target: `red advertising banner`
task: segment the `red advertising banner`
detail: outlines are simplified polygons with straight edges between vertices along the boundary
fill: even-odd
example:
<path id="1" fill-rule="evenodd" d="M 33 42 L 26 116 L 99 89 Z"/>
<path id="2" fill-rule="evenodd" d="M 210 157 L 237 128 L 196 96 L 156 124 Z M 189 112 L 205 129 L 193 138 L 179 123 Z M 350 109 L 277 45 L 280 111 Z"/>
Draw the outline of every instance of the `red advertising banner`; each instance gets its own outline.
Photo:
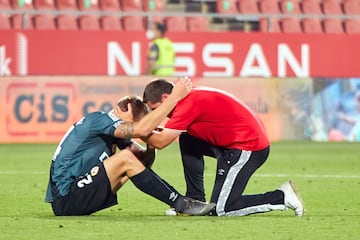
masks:
<path id="1" fill-rule="evenodd" d="M 332 34 L 293 34 L 271 33 L 209 32 L 207 33 L 169 33 L 168 37 L 173 40 L 176 53 L 176 74 L 203 77 L 229 77 L 234 76 L 247 77 L 360 77 L 360 69 L 358 65 L 360 58 L 360 35 Z M 0 39 L 0 76 L 31 75 L 108 75 L 113 76 L 118 75 L 139 76 L 145 73 L 146 54 L 149 43 L 144 32 L 72 31 L 51 31 L 29 30 L 25 31 L 1 30 Z"/>
<path id="2" fill-rule="evenodd" d="M 145 85 L 151 78 L 144 78 L 96 77 L 44 77 L 12 77 L 0 79 L 0 108 L 4 111 L 0 116 L 0 143 L 25 142 L 41 142 L 46 143 L 59 141 L 70 126 L 84 115 L 97 110 L 110 111 L 117 100 L 126 95 L 132 94 L 141 95 Z"/>
<path id="3" fill-rule="evenodd" d="M 39 77 L 12 77 L 0 79 L 0 108 L 3 112 L 0 116 L 0 143 L 13 143 L 17 142 L 28 143 L 51 143 L 58 142 L 70 126 L 84 115 L 97 110 L 110 111 L 119 98 L 129 94 L 133 94 L 141 96 L 145 85 L 153 78 L 149 77 L 109 77 L 95 76 L 87 77 L 83 76 L 77 77 L 70 76 L 66 77 L 56 77 L 43 76 Z M 302 127 L 296 127 L 293 122 L 294 107 L 298 98 L 295 93 L 301 92 L 301 99 L 311 101 L 311 79 L 300 78 L 291 80 L 276 78 L 255 78 L 251 79 L 239 78 L 229 78 L 225 81 L 221 78 L 200 78 L 193 80 L 195 86 L 207 86 L 214 87 L 228 91 L 238 97 L 256 111 L 263 120 L 272 140 L 287 139 L 300 139 L 304 137 Z"/>

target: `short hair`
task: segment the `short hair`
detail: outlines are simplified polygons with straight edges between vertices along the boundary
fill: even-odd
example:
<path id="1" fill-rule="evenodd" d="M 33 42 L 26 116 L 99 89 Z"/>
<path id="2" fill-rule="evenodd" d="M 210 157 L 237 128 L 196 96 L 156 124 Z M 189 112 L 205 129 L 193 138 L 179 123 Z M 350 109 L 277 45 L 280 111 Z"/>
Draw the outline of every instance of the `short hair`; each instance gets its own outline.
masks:
<path id="1" fill-rule="evenodd" d="M 159 22 L 155 22 L 155 27 L 162 35 L 165 34 L 165 33 L 167 29 L 166 30 L 166 25 L 163 23 Z"/>
<path id="2" fill-rule="evenodd" d="M 131 104 L 132 109 L 133 121 L 136 122 L 138 121 L 144 116 L 151 111 L 150 110 L 148 107 L 142 100 L 139 96 L 127 96 L 120 99 L 117 104 L 121 110 L 121 111 L 125 112 L 128 111 L 128 104 Z"/>
<path id="3" fill-rule="evenodd" d="M 143 102 L 145 103 L 149 102 L 154 103 L 161 102 L 162 94 L 167 93 L 165 94 L 169 94 L 171 93 L 173 88 L 173 84 L 170 82 L 163 79 L 156 79 L 147 84 L 144 90 L 143 97 Z"/>

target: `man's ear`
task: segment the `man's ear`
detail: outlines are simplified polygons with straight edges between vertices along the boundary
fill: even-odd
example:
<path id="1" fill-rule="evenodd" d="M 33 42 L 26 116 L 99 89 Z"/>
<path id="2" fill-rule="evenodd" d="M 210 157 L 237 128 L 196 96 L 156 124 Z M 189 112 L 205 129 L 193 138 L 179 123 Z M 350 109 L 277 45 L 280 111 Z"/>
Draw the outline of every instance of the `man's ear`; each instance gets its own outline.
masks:
<path id="1" fill-rule="evenodd" d="M 168 98 L 169 94 L 165 93 L 164 92 L 161 96 L 161 99 L 163 103 L 167 98 Z"/>

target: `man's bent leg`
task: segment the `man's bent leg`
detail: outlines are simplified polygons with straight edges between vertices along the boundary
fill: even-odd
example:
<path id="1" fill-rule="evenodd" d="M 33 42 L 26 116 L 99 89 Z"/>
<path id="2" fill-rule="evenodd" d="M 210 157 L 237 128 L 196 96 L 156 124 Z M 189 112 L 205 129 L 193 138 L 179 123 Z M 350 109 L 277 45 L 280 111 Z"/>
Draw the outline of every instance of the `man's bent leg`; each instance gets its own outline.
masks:
<path id="1" fill-rule="evenodd" d="M 227 169 L 225 177 L 222 182 L 218 181 L 215 183 L 221 186 L 213 189 L 219 189 L 219 192 L 213 192 L 212 198 L 212 202 L 217 202 L 217 206 L 216 211 L 218 216 L 239 216 L 246 215 L 274 210 L 285 210 L 284 201 L 284 195 L 282 191 L 277 190 L 268 192 L 263 194 L 247 195 L 243 195 L 244 191 L 249 179 L 260 166 L 266 161 L 269 152 L 269 148 L 263 150 L 254 152 L 249 151 L 229 150 L 229 152 L 226 156 L 231 165 L 229 169 Z"/>
<path id="2" fill-rule="evenodd" d="M 175 189 L 157 175 L 151 170 L 144 167 L 140 161 L 135 156 L 131 151 L 127 150 L 123 150 L 103 162 L 111 185 L 114 192 L 116 192 L 123 182 L 122 180 L 125 176 L 130 179 L 138 189 L 144 192 L 169 205 L 174 206 L 177 199 L 180 195 Z"/>
<path id="3" fill-rule="evenodd" d="M 108 159 L 108 164 L 104 165 L 107 167 L 107 171 L 112 173 L 112 174 L 117 171 L 121 177 L 125 173 L 139 190 L 175 208 L 177 212 L 193 215 L 203 215 L 209 212 L 215 206 L 212 204 L 208 204 L 195 202 L 181 195 L 180 193 L 164 180 L 160 178 L 157 174 L 150 169 L 145 168 L 139 160 L 128 150 L 123 150 L 115 156 Z M 122 179 L 116 176 L 112 176 L 111 179 Z M 111 184 L 116 187 L 119 182 L 115 182 Z M 115 171 L 111 168 L 116 168 Z"/>
<path id="4" fill-rule="evenodd" d="M 187 188 L 186 195 L 187 196 L 200 201 L 205 201 L 205 195 L 203 178 L 204 170 L 204 156 L 216 157 L 216 153 L 217 149 L 211 145 L 186 133 L 182 133 L 179 138 L 180 148 L 183 166 L 186 183 Z"/>

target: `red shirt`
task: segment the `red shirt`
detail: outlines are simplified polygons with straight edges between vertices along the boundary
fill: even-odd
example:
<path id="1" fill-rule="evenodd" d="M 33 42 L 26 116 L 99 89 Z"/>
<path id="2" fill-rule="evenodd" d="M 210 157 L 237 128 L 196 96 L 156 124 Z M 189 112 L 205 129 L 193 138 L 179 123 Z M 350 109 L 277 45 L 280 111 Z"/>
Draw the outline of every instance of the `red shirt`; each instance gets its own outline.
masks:
<path id="1" fill-rule="evenodd" d="M 232 95 L 223 91 L 211 88 L 198 87 L 193 89 L 187 97 L 178 103 L 171 114 L 168 122 L 166 123 L 165 128 L 179 130 L 185 130 L 191 135 L 217 146 L 245 150 L 255 151 L 263 149 L 269 145 L 269 140 L 264 125 L 254 112 Z"/>

